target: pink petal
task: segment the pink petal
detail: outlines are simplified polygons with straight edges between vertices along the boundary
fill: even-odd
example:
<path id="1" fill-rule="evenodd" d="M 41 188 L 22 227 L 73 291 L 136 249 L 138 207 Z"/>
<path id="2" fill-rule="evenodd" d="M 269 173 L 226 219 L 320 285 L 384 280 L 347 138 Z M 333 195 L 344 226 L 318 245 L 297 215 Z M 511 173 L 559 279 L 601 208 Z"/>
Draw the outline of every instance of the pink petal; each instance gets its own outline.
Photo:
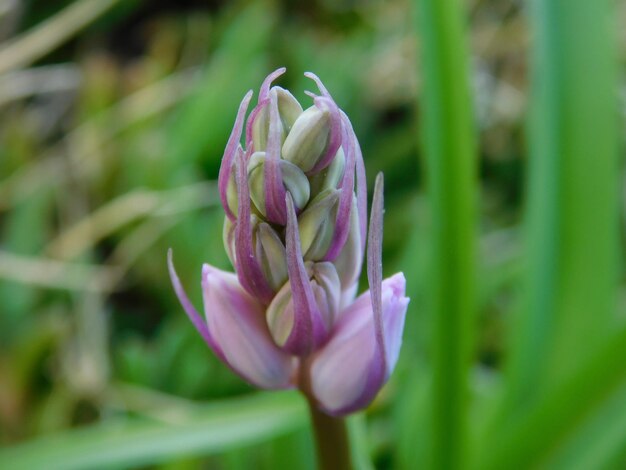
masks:
<path id="1" fill-rule="evenodd" d="M 173 262 L 173 253 L 170 247 L 168 251 L 167 259 L 170 278 L 177 296 L 182 306 L 193 325 L 208 345 L 220 359 L 224 360 L 224 356 L 221 349 L 211 334 L 205 322 L 191 302 L 184 289 L 176 272 Z"/>
<path id="2" fill-rule="evenodd" d="M 310 371 L 312 392 L 321 409 L 332 415 L 342 415 L 366 407 L 373 399 L 388 378 L 397 361 L 402 338 L 405 315 L 409 300 L 405 295 L 405 278 L 401 272 L 382 282 L 382 316 L 385 350 L 384 354 L 378 349 L 370 291 L 364 293 L 350 306 L 342 314 L 330 340 L 314 357 Z"/>
<path id="3" fill-rule="evenodd" d="M 205 264 L 203 268 L 202 279 L 203 293 L 207 325 L 211 336 L 218 342 L 225 361 L 232 369 L 249 382 L 262 388 L 273 389 L 287 388 L 292 386 L 292 378 L 294 370 L 294 362 L 292 357 L 280 350 L 272 340 L 265 319 L 263 305 L 245 291 L 234 274 L 225 272 Z"/>

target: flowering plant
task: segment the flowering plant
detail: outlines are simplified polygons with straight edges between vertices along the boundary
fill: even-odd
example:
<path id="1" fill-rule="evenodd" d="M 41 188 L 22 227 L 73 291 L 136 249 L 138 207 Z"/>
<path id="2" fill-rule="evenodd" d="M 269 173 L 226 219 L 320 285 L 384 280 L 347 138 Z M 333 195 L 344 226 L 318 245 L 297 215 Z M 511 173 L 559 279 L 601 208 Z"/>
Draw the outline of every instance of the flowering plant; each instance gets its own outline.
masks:
<path id="1" fill-rule="evenodd" d="M 245 149 L 240 142 L 252 90 L 243 97 L 221 164 L 218 185 L 225 213 L 224 244 L 237 275 L 204 264 L 202 271 L 202 285 L 206 317 L 202 317 L 189 300 L 173 267 L 171 251 L 168 256 L 170 274 L 177 296 L 193 324 L 216 355 L 242 378 L 259 387 L 269 389 L 300 388 L 314 408 L 332 416 L 344 415 L 367 406 L 387 380 L 397 361 L 407 305 L 404 276 L 400 273 L 382 281 L 383 174 L 377 176 L 368 235 L 366 226 L 367 196 L 364 164 L 358 141 L 348 117 L 338 107 L 318 77 L 311 73 L 304 74 L 316 82 L 320 95 L 307 92 L 314 104 L 305 111 L 289 91 L 271 84 L 286 71 L 282 68 L 267 76 L 261 87 L 258 102 L 245 123 Z M 366 246 L 367 237 L 367 268 L 370 290 L 354 299 Z"/>

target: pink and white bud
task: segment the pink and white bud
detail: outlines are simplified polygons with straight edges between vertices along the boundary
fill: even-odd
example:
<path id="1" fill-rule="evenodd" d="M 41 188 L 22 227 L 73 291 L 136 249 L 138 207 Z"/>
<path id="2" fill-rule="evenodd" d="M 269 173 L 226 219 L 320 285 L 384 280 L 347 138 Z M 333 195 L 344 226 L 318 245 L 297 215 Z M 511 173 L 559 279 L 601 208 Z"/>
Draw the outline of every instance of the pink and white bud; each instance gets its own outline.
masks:
<path id="1" fill-rule="evenodd" d="M 277 103 L 281 124 L 281 143 L 284 142 L 287 135 L 296 121 L 303 112 L 302 106 L 290 92 L 280 87 L 274 87 L 277 97 Z M 270 126 L 270 113 L 267 104 L 260 107 L 258 112 L 250 118 L 252 137 L 252 144 L 255 151 L 265 151 L 267 147 L 268 137 Z"/>
<path id="2" fill-rule="evenodd" d="M 205 310 L 205 320 L 200 316 L 187 297 L 175 272 L 170 251 L 168 259 L 171 279 L 178 297 L 188 315 L 208 345 L 222 361 L 248 382 L 263 388 L 274 389 L 292 388 L 295 368 L 293 358 L 276 346 L 271 337 L 264 318 L 264 307 L 242 288 L 234 274 L 222 271 L 209 265 L 205 264 L 202 271 L 202 285 Z"/>
<path id="3" fill-rule="evenodd" d="M 326 333 L 330 332 L 338 318 L 340 310 L 341 292 L 339 279 L 333 264 L 328 262 L 316 263 L 307 262 L 305 266 L 315 301 Z M 288 340 L 296 323 L 296 316 L 301 314 L 294 306 L 292 291 L 290 283 L 286 283 L 278 292 L 267 309 L 267 320 L 270 331 L 276 344 L 282 347 L 288 345 Z"/>
<path id="4" fill-rule="evenodd" d="M 287 388 L 292 385 L 293 359 L 278 348 L 272 340 L 264 318 L 264 307 L 247 293 L 240 285 L 235 275 L 219 270 L 208 265 L 203 266 L 203 295 L 206 319 L 208 328 L 220 347 L 226 362 L 240 375 L 251 383 L 264 388 Z"/>
<path id="5" fill-rule="evenodd" d="M 409 300 L 405 295 L 405 280 L 401 272 L 384 281 L 382 285 L 382 304 L 384 340 L 384 349 L 379 348 L 376 336 L 376 330 L 370 292 L 364 293 L 342 313 L 341 317 L 329 342 L 314 356 L 310 372 L 311 390 L 320 407 L 328 413 L 334 415 L 345 414 L 367 406 L 385 383 L 396 364 L 401 344 L 405 315 Z"/>
<path id="6" fill-rule="evenodd" d="M 310 195 L 309 183 L 307 178 L 300 168 L 293 164 L 283 159 L 278 162 L 283 187 L 292 195 L 297 211 L 299 211 L 306 206 Z M 256 209 L 265 217 L 267 217 L 265 195 L 265 165 L 267 158 L 265 152 L 255 152 L 249 159 L 247 170 L 248 172 L 248 183 L 250 191 L 250 197 Z"/>
<path id="7" fill-rule="evenodd" d="M 246 380 L 263 388 L 300 387 L 310 400 L 328 414 L 341 415 L 366 407 L 389 377 L 397 361 L 408 300 L 405 296 L 405 282 L 402 273 L 382 281 L 383 175 L 377 176 L 368 232 L 367 227 L 367 193 L 364 163 L 359 144 L 349 119 L 338 107 L 318 77 L 310 73 L 304 74 L 318 85 L 320 96 L 307 92 L 314 104 L 304 112 L 293 95 L 279 87 L 272 87 L 272 82 L 285 72 L 284 68 L 271 73 L 261 85 L 258 102 L 246 120 L 246 114 L 252 95 L 250 91 L 242 100 L 225 151 L 219 176 L 220 197 L 226 214 L 223 236 L 225 248 L 236 271 L 236 276 L 205 265 L 202 277 L 206 319 L 199 315 L 187 297 L 169 259 L 170 273 L 174 288 L 185 311 L 206 342 L 219 358 Z M 370 290 L 355 300 L 367 239 L 367 270 Z M 245 127 L 245 149 L 240 141 Z"/>

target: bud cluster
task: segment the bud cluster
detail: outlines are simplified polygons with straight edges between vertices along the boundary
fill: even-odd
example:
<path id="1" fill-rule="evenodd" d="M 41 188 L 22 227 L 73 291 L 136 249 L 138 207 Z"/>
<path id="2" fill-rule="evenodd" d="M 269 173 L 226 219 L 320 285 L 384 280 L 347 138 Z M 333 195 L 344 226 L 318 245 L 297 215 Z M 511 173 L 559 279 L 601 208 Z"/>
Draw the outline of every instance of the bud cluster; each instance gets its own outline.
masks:
<path id="1" fill-rule="evenodd" d="M 363 163 L 358 143 L 347 117 L 339 109 L 317 77 L 307 73 L 319 85 L 321 96 L 311 95 L 313 104 L 305 110 L 289 91 L 271 84 L 285 69 L 280 69 L 268 77 L 262 85 L 258 103 L 243 126 L 243 120 L 251 95 L 247 95 L 242 103 L 220 172 L 220 187 L 226 215 L 223 233 L 225 248 L 243 286 L 252 295 L 268 304 L 268 326 L 278 345 L 296 354 L 310 353 L 312 348 L 324 341 L 334 325 L 343 292 L 351 292 L 361 270 L 365 237 L 365 225 L 359 223 L 359 204 L 362 213 L 366 213 Z M 312 292 L 319 315 L 314 320 L 319 327 L 317 337 L 295 343 L 287 338 L 298 336 L 290 285 L 286 238 L 289 211 L 287 198 L 291 199 L 296 216 L 299 242 L 300 257 L 306 265 L 306 289 Z M 361 169 L 358 184 L 362 189 L 360 201 L 355 191 L 355 175 L 358 164 Z M 239 142 L 240 134 L 245 127 L 246 149 Z"/>
<path id="2" fill-rule="evenodd" d="M 372 291 L 353 300 L 364 256 L 366 240 L 367 197 L 364 165 L 360 147 L 349 119 L 338 107 L 318 77 L 311 73 L 304 74 L 316 83 L 320 95 L 306 92 L 312 99 L 312 105 L 305 110 L 290 92 L 271 83 L 286 71 L 282 68 L 269 75 L 262 84 L 256 107 L 244 119 L 253 93 L 248 93 L 241 103 L 223 158 L 218 181 L 221 200 L 226 214 L 223 233 L 225 249 L 235 269 L 237 277 L 205 265 L 203 279 L 207 322 L 203 322 L 186 297 L 170 262 L 173 284 L 186 311 L 207 342 L 220 358 L 246 379 L 264 388 L 298 387 L 322 409 L 331 414 L 343 414 L 367 405 L 388 377 L 396 361 L 408 299 L 404 295 L 404 279 L 401 273 L 383 282 L 380 258 L 382 234 L 382 174 L 377 178 L 368 245 L 368 274 Z M 240 143 L 243 133 L 245 146 Z"/>

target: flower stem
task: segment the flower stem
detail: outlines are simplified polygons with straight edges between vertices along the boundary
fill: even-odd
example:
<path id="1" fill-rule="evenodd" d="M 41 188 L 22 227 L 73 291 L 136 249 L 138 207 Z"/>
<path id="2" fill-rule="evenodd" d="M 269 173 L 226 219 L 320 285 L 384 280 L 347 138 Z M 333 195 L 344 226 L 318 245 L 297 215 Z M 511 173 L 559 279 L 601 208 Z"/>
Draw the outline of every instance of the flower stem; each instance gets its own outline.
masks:
<path id="1" fill-rule="evenodd" d="M 351 470 L 353 467 L 351 458 L 349 438 L 345 421 L 343 418 L 338 418 L 330 416 L 318 410 L 315 404 L 309 400 L 309 407 L 312 425 L 315 437 L 318 465 L 318 470 Z"/>

